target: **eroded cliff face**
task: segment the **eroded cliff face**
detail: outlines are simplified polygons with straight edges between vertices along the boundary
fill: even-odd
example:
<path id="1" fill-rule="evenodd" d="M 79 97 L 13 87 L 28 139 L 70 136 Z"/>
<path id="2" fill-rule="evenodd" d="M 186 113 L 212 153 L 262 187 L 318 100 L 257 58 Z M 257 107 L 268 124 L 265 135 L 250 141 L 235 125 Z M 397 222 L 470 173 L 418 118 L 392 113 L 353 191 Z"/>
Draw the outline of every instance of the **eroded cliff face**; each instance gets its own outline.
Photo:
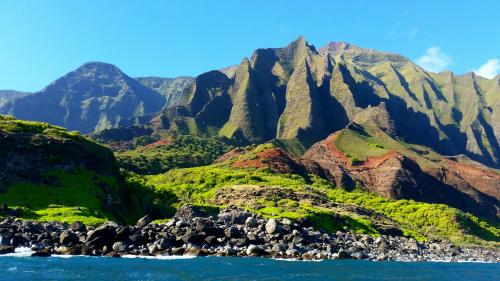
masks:
<path id="1" fill-rule="evenodd" d="M 403 139 L 407 142 L 425 145 L 444 155 L 464 154 L 473 159 L 498 168 L 500 154 L 498 122 L 499 77 L 487 79 L 469 73 L 458 77 L 451 72 L 433 73 L 427 72 L 400 55 L 360 48 L 346 43 L 333 42 L 318 50 L 301 37 L 286 47 L 282 48 L 256 50 L 250 59 L 245 59 L 237 66 L 216 72 L 227 78 L 206 80 L 204 74 L 194 79 L 192 87 L 186 87 L 184 101 L 177 104 L 175 113 L 169 110 L 168 121 L 176 128 L 189 128 L 183 132 L 220 135 L 247 140 L 252 143 L 275 139 L 298 140 L 307 147 L 361 118 L 369 119 L 374 108 L 383 108 L 383 117 L 376 120 L 393 136 Z M 204 80 L 205 87 L 218 94 L 199 97 L 198 82 Z"/>
<path id="2" fill-rule="evenodd" d="M 301 161 L 309 171 L 325 177 L 333 182 L 338 186 L 348 189 L 359 187 L 391 199 L 412 199 L 417 201 L 447 204 L 456 208 L 490 218 L 498 220 L 500 194 L 498 186 L 500 185 L 500 175 L 484 167 L 468 165 L 442 157 L 429 164 L 404 151 L 392 151 L 380 156 L 371 157 L 353 162 L 336 146 L 335 141 L 341 131 L 314 145 L 302 156 Z"/>

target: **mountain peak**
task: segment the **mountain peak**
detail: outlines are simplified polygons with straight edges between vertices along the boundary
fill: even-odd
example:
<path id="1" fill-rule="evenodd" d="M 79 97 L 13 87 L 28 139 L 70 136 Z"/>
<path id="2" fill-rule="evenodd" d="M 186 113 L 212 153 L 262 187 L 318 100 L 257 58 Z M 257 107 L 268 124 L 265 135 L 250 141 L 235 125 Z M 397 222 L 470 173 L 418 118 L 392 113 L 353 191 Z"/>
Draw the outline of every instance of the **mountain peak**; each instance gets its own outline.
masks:
<path id="1" fill-rule="evenodd" d="M 300 35 L 297 39 L 291 42 L 287 47 L 287 48 L 298 49 L 310 49 L 315 52 L 316 51 L 314 46 L 309 44 L 305 38 L 304 36 Z"/>
<path id="2" fill-rule="evenodd" d="M 297 42 L 307 42 L 304 36 L 303 35 L 299 35 L 299 37 L 294 41 Z"/>
<path id="3" fill-rule="evenodd" d="M 112 64 L 101 62 L 87 62 L 82 65 L 75 70 L 74 72 L 81 73 L 102 73 L 124 75 L 122 71 L 116 66 Z"/>

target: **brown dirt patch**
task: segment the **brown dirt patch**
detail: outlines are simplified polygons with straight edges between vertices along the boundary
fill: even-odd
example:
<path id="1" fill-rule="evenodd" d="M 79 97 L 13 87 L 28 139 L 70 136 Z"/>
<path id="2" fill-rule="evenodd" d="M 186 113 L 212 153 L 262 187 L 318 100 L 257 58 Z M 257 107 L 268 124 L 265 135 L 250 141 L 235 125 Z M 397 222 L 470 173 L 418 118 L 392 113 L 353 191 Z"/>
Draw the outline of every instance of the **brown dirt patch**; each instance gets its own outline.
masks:
<path id="1" fill-rule="evenodd" d="M 144 146 L 144 149 L 150 149 L 159 146 L 163 146 L 168 145 L 172 143 L 173 139 L 172 137 L 169 137 L 162 139 L 150 144 Z"/>
<path id="2" fill-rule="evenodd" d="M 254 157 L 250 159 L 240 159 L 235 162 L 232 166 L 238 168 L 245 168 L 249 167 L 256 168 L 269 168 L 274 171 L 287 174 L 292 173 L 297 173 L 302 174 L 306 171 L 301 165 L 286 152 L 279 148 L 271 148 L 255 153 Z"/>
<path id="3" fill-rule="evenodd" d="M 500 199 L 500 175 L 494 172 L 482 167 L 469 164 L 460 163 L 449 159 L 444 159 L 442 162 L 446 168 L 457 173 L 461 176 L 472 186 L 483 193 L 495 197 L 496 199 Z"/>
<path id="4" fill-rule="evenodd" d="M 247 151 L 244 149 L 240 148 L 236 148 L 229 151 L 218 158 L 213 162 L 214 164 L 221 163 L 225 162 L 233 158 L 233 157 L 237 157 L 246 153 Z"/>

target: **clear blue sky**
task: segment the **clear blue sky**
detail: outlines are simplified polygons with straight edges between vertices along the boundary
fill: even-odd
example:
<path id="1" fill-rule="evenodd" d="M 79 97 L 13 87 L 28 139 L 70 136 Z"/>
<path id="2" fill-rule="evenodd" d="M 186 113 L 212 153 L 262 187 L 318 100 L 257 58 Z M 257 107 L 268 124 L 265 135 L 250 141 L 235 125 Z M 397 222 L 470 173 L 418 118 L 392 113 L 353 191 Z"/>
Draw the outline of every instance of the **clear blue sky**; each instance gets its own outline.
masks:
<path id="1" fill-rule="evenodd" d="M 251 55 L 256 48 L 285 46 L 300 35 L 305 36 L 309 43 L 319 47 L 330 41 L 346 41 L 360 46 L 399 53 L 432 70 L 449 69 L 460 74 L 490 62 L 482 71 L 488 75 L 498 73 L 498 60 L 500 56 L 500 1 L 291 1 L 264 0 L 258 1 L 180 1 L 48 0 L 44 1 L 0 0 L 0 89 L 13 89 L 29 91 L 39 90 L 60 76 L 89 61 L 102 61 L 115 64 L 130 76 L 153 76 L 170 77 L 184 75 L 196 75 L 206 71 L 239 63 L 243 57 Z"/>

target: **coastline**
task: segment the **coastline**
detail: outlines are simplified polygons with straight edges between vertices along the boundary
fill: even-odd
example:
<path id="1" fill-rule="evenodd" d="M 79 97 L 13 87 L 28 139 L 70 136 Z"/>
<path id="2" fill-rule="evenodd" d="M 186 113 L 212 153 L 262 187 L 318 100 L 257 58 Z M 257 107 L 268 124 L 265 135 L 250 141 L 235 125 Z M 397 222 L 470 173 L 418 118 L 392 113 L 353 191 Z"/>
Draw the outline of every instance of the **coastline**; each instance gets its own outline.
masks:
<path id="1" fill-rule="evenodd" d="M 118 258 L 129 259 L 163 260 L 188 260 L 198 258 L 205 258 L 209 257 L 216 258 L 221 258 L 225 256 L 211 255 L 204 256 L 186 255 L 122 255 Z M 455 260 L 421 260 L 417 261 L 405 260 L 390 260 L 380 261 L 367 259 L 368 262 L 390 262 L 411 263 L 415 262 L 422 263 L 465 263 L 472 264 L 476 263 L 481 264 L 496 264 L 500 261 L 487 261 Z M 261 256 L 232 256 L 235 258 L 257 258 L 268 259 L 277 261 L 296 262 L 320 262 L 332 260 L 341 260 L 339 259 L 311 259 L 289 258 L 281 258 Z M 31 258 L 36 251 L 26 247 L 19 247 L 21 248 L 16 248 L 14 253 L 4 254 L 0 255 L 0 258 L 4 257 L 21 258 Z M 105 255 L 101 256 L 82 255 L 52 254 L 46 258 L 60 258 L 65 259 L 78 257 L 85 258 L 96 258 L 113 259 L 118 257 Z"/>
<path id="2" fill-rule="evenodd" d="M 99 256 L 133 258 L 171 259 L 204 256 L 262 257 L 280 260 L 297 261 L 301 260 L 316 261 L 335 259 L 349 259 L 379 261 L 394 261 L 413 262 L 417 261 L 438 262 L 485 262 L 496 263 L 500 261 L 500 248 L 458 247 L 447 241 L 432 241 L 421 243 L 412 238 L 384 235 L 377 237 L 347 232 L 326 233 L 313 229 L 307 221 L 293 222 L 287 219 L 266 219 L 241 209 L 231 207 L 222 211 L 216 216 L 209 216 L 190 206 L 184 206 L 170 221 L 160 224 L 151 223 L 149 217 L 144 217 L 134 226 L 124 226 L 109 222 L 95 228 L 86 226 L 80 223 L 66 224 L 53 222 L 41 223 L 8 218 L 0 222 L 0 254 L 11 255 L 24 251 L 25 256 L 46 257 L 53 256 Z"/>

